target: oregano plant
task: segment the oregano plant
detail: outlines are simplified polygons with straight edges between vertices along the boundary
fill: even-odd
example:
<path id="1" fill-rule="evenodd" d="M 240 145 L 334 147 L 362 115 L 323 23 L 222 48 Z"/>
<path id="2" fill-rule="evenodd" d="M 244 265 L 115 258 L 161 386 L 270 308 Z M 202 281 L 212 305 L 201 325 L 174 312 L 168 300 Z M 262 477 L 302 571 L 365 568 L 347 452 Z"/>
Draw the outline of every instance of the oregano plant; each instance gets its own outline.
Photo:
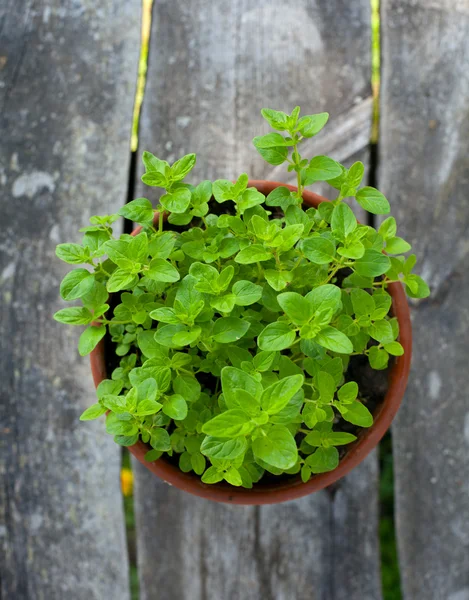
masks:
<path id="1" fill-rule="evenodd" d="M 377 229 L 359 222 L 344 199 L 353 197 L 362 208 L 375 215 L 389 214 L 389 202 L 377 189 L 362 185 L 364 166 L 360 161 L 347 168 L 327 156 L 302 157 L 302 141 L 318 134 L 328 121 L 328 113 L 301 116 L 298 106 L 290 114 L 265 108 L 261 113 L 275 131 L 252 140 L 259 154 L 271 165 L 285 164 L 297 176 L 297 191 L 280 185 L 266 197 L 249 183 L 245 173 L 236 180 L 203 181 L 194 186 L 184 181 L 196 165 L 196 155 L 188 154 L 171 165 L 145 151 L 143 183 L 165 190 L 157 207 L 144 197 L 129 202 L 117 214 L 91 217 L 80 244 L 59 244 L 56 255 L 68 264 L 80 265 L 65 276 L 59 291 L 65 301 L 81 300 L 81 306 L 61 309 L 54 316 L 58 322 L 86 327 L 77 347 L 81 355 L 89 354 L 106 334 L 113 345 L 114 368 L 97 389 L 97 401 L 80 416 L 85 421 L 106 415 L 106 429 L 121 446 L 130 446 L 141 440 L 148 445 L 147 461 L 155 461 L 165 454 L 177 461 L 182 472 L 194 471 L 207 484 L 224 480 L 234 486 L 252 487 L 267 472 L 276 476 L 300 473 L 304 483 L 313 475 L 335 469 L 339 462 L 339 447 L 353 442 L 359 429 L 373 425 L 373 417 L 348 366 L 359 355 L 375 370 L 386 369 L 390 360 L 402 354 L 397 319 L 392 316 L 389 283 L 402 282 L 411 298 L 424 298 L 430 293 L 427 285 L 413 270 L 416 260 L 407 242 L 397 235 L 396 220 L 388 216 Z M 305 210 L 301 207 L 304 188 L 322 180 L 337 190 L 336 199 Z M 121 216 L 142 226 L 137 235 L 114 235 L 113 226 Z"/>

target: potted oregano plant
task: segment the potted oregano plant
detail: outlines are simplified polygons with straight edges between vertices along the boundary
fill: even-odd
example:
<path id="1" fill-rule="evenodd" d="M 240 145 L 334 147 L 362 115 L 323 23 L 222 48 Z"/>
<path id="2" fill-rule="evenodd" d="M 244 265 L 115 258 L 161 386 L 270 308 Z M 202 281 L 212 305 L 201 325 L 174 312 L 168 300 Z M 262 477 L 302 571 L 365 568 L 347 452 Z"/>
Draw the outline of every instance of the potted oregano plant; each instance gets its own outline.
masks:
<path id="1" fill-rule="evenodd" d="M 299 106 L 290 114 L 265 108 L 261 113 L 275 131 L 253 139 L 255 148 L 270 165 L 286 164 L 297 176 L 297 188 L 274 182 L 250 181 L 245 173 L 235 181 L 203 181 L 194 186 L 184 181 L 196 164 L 196 155 L 188 154 L 171 165 L 145 151 L 143 183 L 165 190 L 157 207 L 143 197 L 126 204 L 117 214 L 91 217 L 80 244 L 59 244 L 56 255 L 67 263 L 85 265 L 66 274 L 59 291 L 65 301 L 81 300 L 83 306 L 61 309 L 53 316 L 62 323 L 87 326 L 79 340 L 80 355 L 90 354 L 98 399 L 81 416 L 82 421 L 106 416 L 106 431 L 158 475 L 180 488 L 214 500 L 258 504 L 297 498 L 337 480 L 363 459 L 387 429 L 402 399 L 409 371 L 411 347 L 410 319 L 404 288 L 412 299 L 429 296 L 428 285 L 412 271 L 416 261 L 409 244 L 397 235 L 395 218 L 387 217 L 377 229 L 359 222 L 344 199 L 353 197 L 362 208 L 377 216 L 390 212 L 388 200 L 376 189 L 361 185 L 365 168 L 360 161 L 347 168 L 327 156 L 303 157 L 300 152 L 302 141 L 319 133 L 328 120 L 328 113 L 301 116 Z M 337 190 L 337 198 L 331 202 L 304 188 L 324 180 Z M 122 216 L 140 225 L 132 234 L 113 234 L 113 224 Z"/>

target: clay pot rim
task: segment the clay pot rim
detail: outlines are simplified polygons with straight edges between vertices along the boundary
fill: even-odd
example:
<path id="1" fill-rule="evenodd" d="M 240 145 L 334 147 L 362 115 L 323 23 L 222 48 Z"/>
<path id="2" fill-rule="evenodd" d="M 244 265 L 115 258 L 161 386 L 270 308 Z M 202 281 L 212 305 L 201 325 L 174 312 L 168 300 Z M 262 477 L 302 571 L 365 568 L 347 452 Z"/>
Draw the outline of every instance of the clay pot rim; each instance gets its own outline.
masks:
<path id="1" fill-rule="evenodd" d="M 233 487 L 225 482 L 214 484 L 204 484 L 196 473 L 184 473 L 175 465 L 161 459 L 151 463 L 143 459 L 149 447 L 140 441 L 128 449 L 146 468 L 169 484 L 194 495 L 217 502 L 245 505 L 258 505 L 271 504 L 294 500 L 320 490 L 336 482 L 364 460 L 367 455 L 374 449 L 391 424 L 400 406 L 406 387 L 410 370 L 412 346 L 412 334 L 410 312 L 404 289 L 401 283 L 392 283 L 387 288 L 392 298 L 393 313 L 398 319 L 400 330 L 399 340 L 404 349 L 404 354 L 396 359 L 388 374 L 389 386 L 383 402 L 374 416 L 374 423 L 371 428 L 361 430 L 359 437 L 354 443 L 349 445 L 348 450 L 334 471 L 313 476 L 307 484 L 302 482 L 299 474 L 277 483 L 257 484 L 251 489 Z M 90 354 L 91 368 L 95 386 L 107 377 L 104 353 L 104 339 Z M 287 187 L 294 192 L 298 188 L 283 183 L 261 180 L 250 180 L 248 185 L 256 188 L 266 195 L 278 187 Z M 304 203 L 310 207 L 329 200 L 313 192 L 304 191 L 303 195 Z M 131 235 L 137 234 L 141 230 L 140 226 Z"/>

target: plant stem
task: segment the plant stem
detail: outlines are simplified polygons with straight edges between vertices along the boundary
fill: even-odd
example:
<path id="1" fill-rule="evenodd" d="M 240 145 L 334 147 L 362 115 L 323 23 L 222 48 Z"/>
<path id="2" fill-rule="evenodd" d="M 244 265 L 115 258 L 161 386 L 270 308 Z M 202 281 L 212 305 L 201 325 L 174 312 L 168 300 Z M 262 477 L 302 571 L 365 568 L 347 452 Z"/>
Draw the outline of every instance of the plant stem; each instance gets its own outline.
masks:
<path id="1" fill-rule="evenodd" d="M 161 233 L 163 232 L 163 228 L 164 216 L 165 211 L 163 210 L 164 211 L 159 211 L 158 224 L 158 229 L 159 233 Z"/>
<path id="2" fill-rule="evenodd" d="M 299 168 L 297 168 L 297 179 L 298 197 L 300 201 L 300 204 L 302 204 L 303 198 L 302 199 L 302 194 L 303 190 L 301 182 L 301 174 Z M 295 165 L 298 167 L 300 160 L 300 158 L 297 147 L 298 146 L 298 142 L 296 142 L 293 146 L 293 152 L 292 157 Z"/>
<path id="3" fill-rule="evenodd" d="M 99 266 L 102 272 L 109 277 L 111 277 L 111 274 L 110 273 L 106 271 L 102 265 L 104 263 L 99 263 Z"/>
<path id="4" fill-rule="evenodd" d="M 377 282 L 373 282 L 373 286 L 382 286 L 397 282 L 401 281 L 399 280 L 401 279 L 394 280 L 384 279 L 382 280 Z"/>

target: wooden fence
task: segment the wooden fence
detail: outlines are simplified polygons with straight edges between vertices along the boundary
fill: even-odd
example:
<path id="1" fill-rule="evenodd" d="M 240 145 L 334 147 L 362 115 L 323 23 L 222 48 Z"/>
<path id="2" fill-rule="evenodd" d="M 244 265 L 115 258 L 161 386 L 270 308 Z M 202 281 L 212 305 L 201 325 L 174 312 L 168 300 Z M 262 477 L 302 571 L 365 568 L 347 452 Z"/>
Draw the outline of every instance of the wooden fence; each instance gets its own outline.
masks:
<path id="1" fill-rule="evenodd" d="M 382 63 L 378 163 L 371 161 L 369 141 L 372 118 L 370 1 L 364 0 L 154 0 L 147 84 L 141 118 L 139 156 L 145 148 L 169 160 L 188 152 L 197 152 L 199 178 L 232 178 L 246 170 L 252 178 L 285 179 L 282 171 L 264 164 L 249 142 L 261 130 L 260 107 L 289 109 L 298 104 L 307 112 L 329 111 L 332 117 L 325 133 L 310 142 L 310 153 L 326 153 L 347 164 L 360 158 L 390 200 L 404 236 L 420 257 L 420 269 L 432 286 L 432 298 L 412 304 L 415 346 L 411 384 L 393 430 L 398 549 L 404 600 L 469 600 L 469 302 L 469 277 L 463 262 L 469 255 L 469 0 L 381 0 Z M 140 0 L 0 0 L 0 91 L 1 281 L 0 369 L 1 395 L 0 535 L 1 539 L 0 598 L 7 600 L 128 600 L 128 562 L 119 482 L 120 452 L 99 422 L 84 426 L 77 417 L 95 396 L 87 361 L 76 356 L 77 332 L 53 322 L 50 316 L 61 306 L 57 286 L 66 269 L 53 256 L 56 243 L 79 240 L 77 230 L 91 214 L 113 212 L 126 201 L 129 186 L 142 196 L 138 171 L 130 182 L 130 136 L 140 39 Z M 291 503 L 262 507 L 219 506 L 170 488 L 136 464 L 137 545 L 141 600 L 380 600 L 382 596 L 378 534 L 378 464 L 376 452 L 335 487 Z"/>

